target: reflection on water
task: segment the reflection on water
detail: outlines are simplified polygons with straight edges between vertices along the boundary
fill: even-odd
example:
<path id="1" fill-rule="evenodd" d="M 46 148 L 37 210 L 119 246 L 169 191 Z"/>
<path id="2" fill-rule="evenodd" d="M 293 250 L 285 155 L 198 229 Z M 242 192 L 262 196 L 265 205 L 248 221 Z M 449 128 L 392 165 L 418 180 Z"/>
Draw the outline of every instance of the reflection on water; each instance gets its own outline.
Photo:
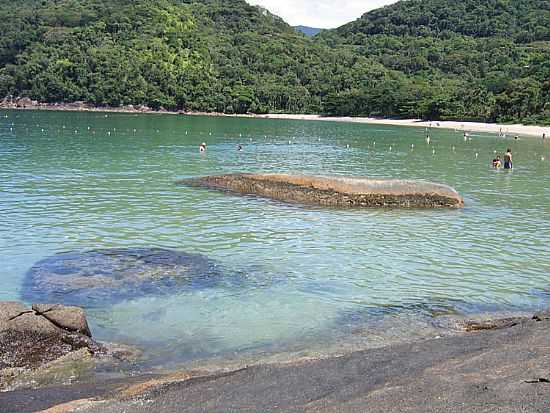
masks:
<path id="1" fill-rule="evenodd" d="M 212 285 L 207 288 L 175 290 L 169 294 L 139 294 L 88 308 L 93 332 L 98 339 L 117 340 L 144 346 L 152 359 L 192 361 L 212 357 L 310 349 L 382 343 L 401 336 L 396 326 L 410 334 L 435 334 L 433 316 L 537 308 L 548 303 L 550 259 L 550 160 L 550 142 L 527 138 L 515 141 L 482 134 L 465 143 L 460 132 L 433 129 L 430 146 L 425 142 L 423 129 L 315 122 L 83 113 L 0 112 L 0 258 L 0 300 L 21 298 L 25 275 L 35 263 L 60 253 L 123 248 L 161 248 L 201 255 L 223 267 L 223 274 L 239 275 L 239 286 Z M 465 210 L 339 210 L 291 205 L 253 197 L 242 197 L 174 185 L 176 180 L 192 176 L 246 171 L 253 172 L 285 172 L 422 179 L 451 184 L 465 197 Z M 495 150 L 502 155 L 509 146 L 513 150 L 516 169 L 512 173 L 489 168 Z M 208 152 L 199 155 L 198 144 L 208 142 Z"/>

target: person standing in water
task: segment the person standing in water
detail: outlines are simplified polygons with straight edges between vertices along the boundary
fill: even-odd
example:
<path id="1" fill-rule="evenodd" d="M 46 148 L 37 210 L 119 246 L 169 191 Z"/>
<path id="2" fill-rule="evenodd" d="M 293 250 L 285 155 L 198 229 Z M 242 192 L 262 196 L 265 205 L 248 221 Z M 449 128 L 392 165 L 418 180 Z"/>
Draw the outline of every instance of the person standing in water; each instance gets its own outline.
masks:
<path id="1" fill-rule="evenodd" d="M 512 152 L 510 148 L 508 148 L 506 153 L 504 157 L 504 169 L 513 169 L 513 167 Z"/>

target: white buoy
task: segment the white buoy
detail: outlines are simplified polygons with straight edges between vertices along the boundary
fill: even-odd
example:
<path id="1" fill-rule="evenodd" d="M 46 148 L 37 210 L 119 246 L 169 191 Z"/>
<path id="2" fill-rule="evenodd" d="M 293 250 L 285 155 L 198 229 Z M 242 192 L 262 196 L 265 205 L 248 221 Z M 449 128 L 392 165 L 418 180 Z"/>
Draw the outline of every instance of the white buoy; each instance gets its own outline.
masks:
<path id="1" fill-rule="evenodd" d="M 239 137 L 242 137 L 242 133 L 239 133 Z"/>
<path id="2" fill-rule="evenodd" d="M 390 144 L 389 149 L 390 153 L 392 151 L 392 147 Z"/>
<path id="3" fill-rule="evenodd" d="M 92 128 L 89 126 L 88 125 L 87 130 L 90 130 Z"/>
<path id="4" fill-rule="evenodd" d="M 42 127 L 41 132 L 44 132 L 44 129 Z"/>
<path id="5" fill-rule="evenodd" d="M 76 130 L 73 132 L 76 134 L 79 132 Z"/>
<path id="6" fill-rule="evenodd" d="M 212 132 L 209 132 L 209 136 L 212 136 Z"/>
<path id="7" fill-rule="evenodd" d="M 373 146 L 377 145 L 376 144 L 375 140 L 373 143 Z"/>
<path id="8" fill-rule="evenodd" d="M 455 152 L 456 151 L 456 147 L 454 146 L 452 146 L 452 151 Z"/>
<path id="9" fill-rule="evenodd" d="M 436 154 L 435 147 L 432 151 L 432 154 L 435 155 Z"/>
<path id="10" fill-rule="evenodd" d="M 477 159 L 479 155 L 476 151 L 475 156 L 476 160 Z"/>
<path id="11" fill-rule="evenodd" d="M 414 149 L 414 144 L 411 144 L 411 149 Z"/>
<path id="12" fill-rule="evenodd" d="M 545 157 L 543 156 L 541 156 L 541 161 L 545 161 Z"/>
<path id="13" fill-rule="evenodd" d="M 188 135 L 188 131 L 187 132 L 186 130 L 185 135 Z"/>
<path id="14" fill-rule="evenodd" d="M 291 140 L 289 140 L 288 143 L 290 146 L 292 144 Z"/>
<path id="15" fill-rule="evenodd" d="M 111 132 L 109 131 L 107 133 L 109 137 L 111 134 Z"/>
<path id="16" fill-rule="evenodd" d="M 348 145 L 347 143 L 346 148 L 349 149 L 350 147 L 349 143 Z"/>

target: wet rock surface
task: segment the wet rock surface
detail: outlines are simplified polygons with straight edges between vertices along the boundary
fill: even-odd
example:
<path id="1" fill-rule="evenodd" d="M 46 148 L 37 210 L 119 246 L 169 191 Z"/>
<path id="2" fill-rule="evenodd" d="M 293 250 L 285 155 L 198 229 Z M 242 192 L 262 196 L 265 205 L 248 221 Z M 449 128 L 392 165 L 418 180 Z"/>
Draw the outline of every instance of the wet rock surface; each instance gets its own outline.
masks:
<path id="1" fill-rule="evenodd" d="M 58 254 L 38 262 L 28 271 L 23 288 L 23 299 L 32 302 L 55 302 L 90 307 L 106 305 L 137 297 L 151 295 L 166 295 L 188 290 L 211 288 L 227 282 L 239 283 L 239 274 L 226 274 L 216 262 L 198 254 L 190 254 L 172 250 L 149 248 L 135 248 L 133 249 L 109 249 L 84 252 L 71 252 Z M 48 318 L 56 317 L 57 322 L 65 318 L 62 314 L 57 315 L 56 311 L 49 311 Z"/>
<path id="2" fill-rule="evenodd" d="M 337 207 L 401 208 L 459 208 L 465 205 L 461 196 L 452 188 L 445 185 L 426 182 L 406 180 L 390 180 L 362 178 L 307 176 L 280 174 L 231 174 L 233 175 L 211 176 L 182 180 L 178 184 L 230 191 L 242 194 L 250 194 L 262 196 L 282 201 L 295 202 L 304 204 Z"/>

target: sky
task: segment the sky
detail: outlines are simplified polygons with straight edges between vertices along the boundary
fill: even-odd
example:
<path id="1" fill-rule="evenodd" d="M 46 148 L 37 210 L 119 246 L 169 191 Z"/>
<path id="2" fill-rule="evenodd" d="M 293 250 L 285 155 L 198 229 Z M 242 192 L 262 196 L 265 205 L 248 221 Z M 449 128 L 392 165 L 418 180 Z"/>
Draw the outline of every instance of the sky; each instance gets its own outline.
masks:
<path id="1" fill-rule="evenodd" d="M 357 19 L 366 12 L 379 7 L 396 2 L 396 0 L 290 0 L 247 0 L 250 4 L 263 6 L 273 13 L 281 17 L 288 23 L 294 26 L 301 25 L 320 28 L 334 28 Z"/>

